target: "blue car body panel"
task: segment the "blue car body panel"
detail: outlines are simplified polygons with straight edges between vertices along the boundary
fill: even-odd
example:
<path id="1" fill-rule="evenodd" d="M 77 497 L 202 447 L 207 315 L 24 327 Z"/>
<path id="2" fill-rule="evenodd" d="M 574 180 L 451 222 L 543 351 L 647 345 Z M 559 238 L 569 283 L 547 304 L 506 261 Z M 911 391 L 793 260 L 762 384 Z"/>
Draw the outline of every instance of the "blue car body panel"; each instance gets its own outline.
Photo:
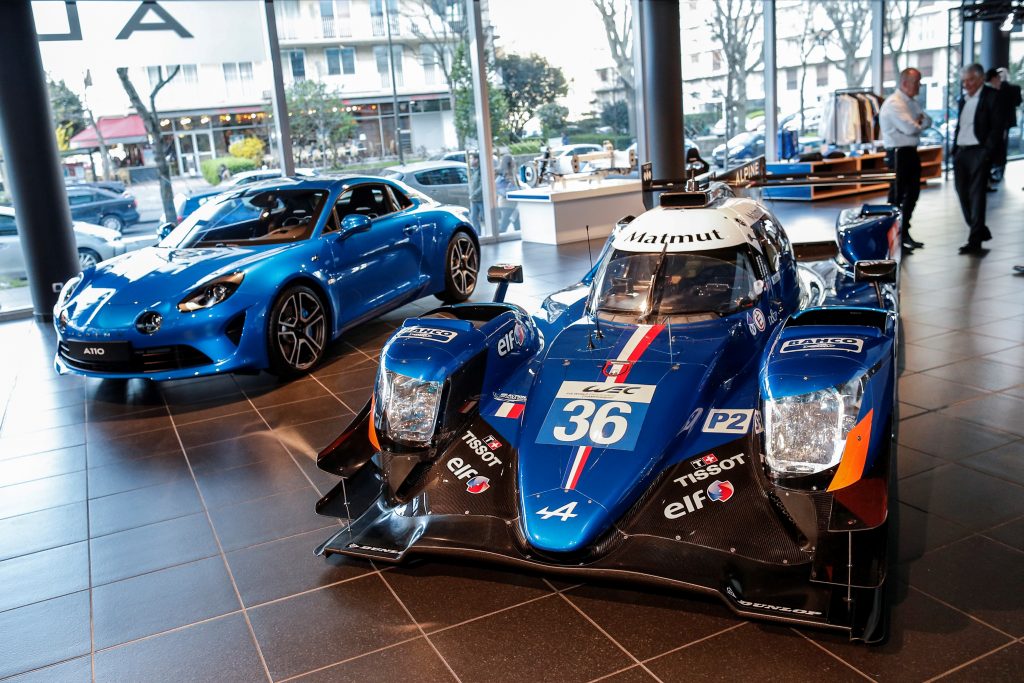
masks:
<path id="1" fill-rule="evenodd" d="M 383 346 L 380 364 L 386 371 L 446 387 L 431 446 L 409 447 L 388 437 L 380 401 L 369 404 L 318 460 L 319 467 L 345 479 L 318 503 L 318 512 L 352 520 L 317 550 L 394 562 L 420 554 L 485 559 L 579 577 L 604 576 L 686 587 L 717 595 L 740 614 L 844 629 L 857 639 L 870 639 L 877 628 L 877 594 L 884 580 L 887 492 L 894 424 L 897 322 L 895 284 L 855 283 L 845 251 L 875 260 L 898 257 L 899 212 L 891 209 L 840 224 L 835 259 L 798 266 L 783 233 L 778 265 L 755 300 L 735 312 L 681 323 L 596 320 L 586 309 L 592 283 L 616 236 L 609 238 L 596 267 L 577 284 L 550 296 L 532 316 L 513 305 L 453 305 L 408 322 Z M 764 401 L 843 386 L 854 379 L 863 383 L 863 398 L 841 462 L 822 473 L 785 475 L 771 472 L 765 462 Z M 817 300 L 807 301 L 797 271 L 811 266 L 824 287 Z"/>
<path id="2" fill-rule="evenodd" d="M 278 294 L 291 284 L 302 283 L 319 293 L 330 313 L 329 339 L 336 339 L 346 329 L 418 298 L 440 292 L 445 288 L 445 250 L 454 232 L 463 231 L 478 240 L 465 214 L 457 208 L 427 203 L 413 196 L 411 207 L 374 219 L 369 231 L 350 235 L 343 241 L 323 233 L 330 211 L 323 210 L 308 239 L 280 244 L 187 248 L 151 247 L 117 257 L 85 271 L 66 305 L 55 308 L 55 325 L 61 346 L 54 363 L 58 372 L 72 372 L 92 376 L 168 380 L 229 372 L 258 370 L 268 366 L 267 315 Z M 150 368 L 75 362 L 65 351 L 69 342 L 127 342 L 135 362 L 146 354 Z M 245 274 L 236 292 L 218 305 L 188 314 L 176 308 L 186 296 L 215 278 L 236 273 Z M 338 179 L 297 180 L 263 183 L 258 188 L 320 189 L 328 192 L 326 207 L 332 207 L 343 191 L 361 183 L 387 184 L 404 193 L 400 184 L 377 178 L 354 177 Z M 135 329 L 138 318 L 147 311 L 163 316 L 162 327 L 149 336 Z M 158 359 L 153 349 L 168 349 Z"/>

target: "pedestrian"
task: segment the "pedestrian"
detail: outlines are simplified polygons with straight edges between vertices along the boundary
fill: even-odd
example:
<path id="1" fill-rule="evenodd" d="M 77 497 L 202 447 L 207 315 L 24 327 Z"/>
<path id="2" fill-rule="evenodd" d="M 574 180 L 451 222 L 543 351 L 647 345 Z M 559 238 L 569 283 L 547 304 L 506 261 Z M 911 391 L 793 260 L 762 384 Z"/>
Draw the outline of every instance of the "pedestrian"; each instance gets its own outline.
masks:
<path id="1" fill-rule="evenodd" d="M 515 161 L 507 148 L 504 148 L 500 159 L 496 175 L 496 187 L 498 206 L 499 220 L 498 232 L 503 233 L 510 230 L 517 231 L 521 229 L 518 204 L 508 199 L 507 193 L 517 189 Z"/>
<path id="2" fill-rule="evenodd" d="M 473 151 L 467 153 L 469 181 L 470 221 L 473 226 L 479 231 L 483 229 L 482 221 L 484 214 L 482 178 L 478 153 Z"/>
<path id="3" fill-rule="evenodd" d="M 231 178 L 231 173 L 225 164 L 220 164 L 218 171 L 218 176 L 221 183 Z"/>
<path id="4" fill-rule="evenodd" d="M 879 122 L 886 151 L 887 165 L 895 170 L 896 177 L 889 190 L 889 203 L 898 206 L 902 214 L 902 247 L 904 253 L 923 247 L 923 243 L 912 238 L 910 231 L 912 215 L 920 193 L 921 177 L 921 165 L 918 147 L 922 130 L 932 125 L 932 121 L 915 99 L 920 89 L 921 74 L 916 68 L 906 68 L 900 74 L 899 88 L 883 102 L 879 112 Z"/>
<path id="5" fill-rule="evenodd" d="M 977 63 L 961 68 L 961 80 L 964 92 L 959 101 L 959 111 L 953 146 L 955 186 L 964 217 L 969 227 L 968 242 L 958 249 L 961 254 L 983 254 L 982 243 L 993 238 L 985 222 L 986 216 L 986 193 L 991 165 L 1000 134 L 997 92 L 991 88 L 984 87 L 984 68 Z"/>
<path id="6" fill-rule="evenodd" d="M 991 69 L 986 72 L 986 86 L 995 89 L 998 94 L 997 100 L 1000 119 L 999 123 L 1000 133 L 998 137 L 998 144 L 992 162 L 992 169 L 990 173 L 990 191 L 996 191 L 998 183 L 1003 179 L 1007 157 L 1009 130 L 1016 126 L 1017 109 L 1022 103 L 1020 87 L 1009 82 L 1009 74 L 1005 66 L 997 69 Z"/>

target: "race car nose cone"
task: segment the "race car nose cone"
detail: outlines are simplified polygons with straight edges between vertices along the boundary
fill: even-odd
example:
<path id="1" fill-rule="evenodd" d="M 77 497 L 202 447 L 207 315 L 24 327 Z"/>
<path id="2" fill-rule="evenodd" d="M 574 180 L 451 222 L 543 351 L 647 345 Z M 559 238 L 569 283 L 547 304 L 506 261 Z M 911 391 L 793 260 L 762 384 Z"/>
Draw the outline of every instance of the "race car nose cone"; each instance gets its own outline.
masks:
<path id="1" fill-rule="evenodd" d="M 529 543 L 539 550 L 554 553 L 575 552 L 594 542 L 606 529 L 609 519 L 607 510 L 597 502 L 574 490 L 558 489 L 537 494 L 527 495 L 522 499 L 522 516 L 524 532 Z"/>
<path id="2" fill-rule="evenodd" d="M 139 316 L 136 322 L 135 326 L 138 331 L 143 334 L 150 335 L 159 330 L 163 320 L 162 316 L 158 313 L 152 311 L 148 311 Z"/>

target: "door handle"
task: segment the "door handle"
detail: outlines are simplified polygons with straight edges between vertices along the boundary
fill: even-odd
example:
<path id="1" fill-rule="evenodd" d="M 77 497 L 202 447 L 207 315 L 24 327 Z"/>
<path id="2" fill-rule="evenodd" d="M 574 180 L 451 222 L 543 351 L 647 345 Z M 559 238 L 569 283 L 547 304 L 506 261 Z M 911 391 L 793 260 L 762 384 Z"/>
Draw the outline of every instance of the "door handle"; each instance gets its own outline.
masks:
<path id="1" fill-rule="evenodd" d="M 416 224 L 408 224 L 403 229 L 403 233 L 406 235 L 411 235 L 418 231 L 420 225 Z"/>

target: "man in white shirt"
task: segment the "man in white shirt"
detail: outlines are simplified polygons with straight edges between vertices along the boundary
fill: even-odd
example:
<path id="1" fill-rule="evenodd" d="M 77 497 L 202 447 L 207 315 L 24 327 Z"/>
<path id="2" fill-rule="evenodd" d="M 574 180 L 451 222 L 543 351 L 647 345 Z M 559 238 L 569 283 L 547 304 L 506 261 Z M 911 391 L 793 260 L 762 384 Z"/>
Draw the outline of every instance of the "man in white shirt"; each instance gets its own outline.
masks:
<path id="1" fill-rule="evenodd" d="M 879 122 L 883 139 L 887 152 L 887 164 L 896 172 L 896 179 L 890 188 L 889 203 L 899 206 L 903 217 L 902 234 L 902 244 L 905 254 L 914 248 L 924 247 L 923 243 L 913 239 L 910 234 L 911 218 L 919 196 L 921 179 L 921 164 L 917 149 L 922 130 L 932 125 L 932 121 L 915 99 L 920 89 L 921 74 L 917 69 L 909 68 L 901 71 L 899 88 L 883 102 L 879 112 Z"/>
<path id="2" fill-rule="evenodd" d="M 954 141 L 954 169 L 955 185 L 963 213 L 970 230 L 967 243 L 959 248 L 961 254 L 983 254 L 982 242 L 992 239 L 991 232 L 985 224 L 986 210 L 986 196 L 992 160 L 998 145 L 999 127 L 999 116 L 996 90 L 983 87 L 985 71 L 979 64 L 972 64 L 961 69 L 961 79 L 964 91 L 960 106 Z"/>

